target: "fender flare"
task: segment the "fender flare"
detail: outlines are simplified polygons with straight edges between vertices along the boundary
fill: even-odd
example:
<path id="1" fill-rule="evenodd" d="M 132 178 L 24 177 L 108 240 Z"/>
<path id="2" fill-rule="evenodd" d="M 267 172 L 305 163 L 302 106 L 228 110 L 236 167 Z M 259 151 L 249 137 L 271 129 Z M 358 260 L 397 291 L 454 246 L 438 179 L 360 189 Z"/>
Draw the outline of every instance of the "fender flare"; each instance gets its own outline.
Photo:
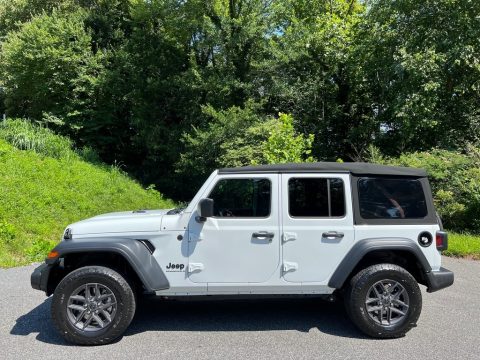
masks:
<path id="1" fill-rule="evenodd" d="M 421 265 L 423 271 L 426 275 L 432 271 L 430 264 L 417 244 L 410 239 L 404 238 L 373 238 L 369 239 L 364 239 L 356 243 L 345 256 L 332 275 L 327 285 L 332 288 L 338 289 L 342 288 L 348 277 L 364 256 L 373 251 L 380 250 L 395 250 L 406 251 L 414 255 Z"/>
<path id="2" fill-rule="evenodd" d="M 169 283 L 162 269 L 145 245 L 139 241 L 134 239 L 112 238 L 93 238 L 85 239 L 78 240 L 68 240 L 60 242 L 53 250 L 57 251 L 59 255 L 55 262 L 66 255 L 78 253 L 89 253 L 108 252 L 117 254 L 123 257 L 129 264 L 141 280 L 147 291 L 155 291 L 167 289 L 170 287 Z M 46 259 L 47 264 L 51 262 Z"/>

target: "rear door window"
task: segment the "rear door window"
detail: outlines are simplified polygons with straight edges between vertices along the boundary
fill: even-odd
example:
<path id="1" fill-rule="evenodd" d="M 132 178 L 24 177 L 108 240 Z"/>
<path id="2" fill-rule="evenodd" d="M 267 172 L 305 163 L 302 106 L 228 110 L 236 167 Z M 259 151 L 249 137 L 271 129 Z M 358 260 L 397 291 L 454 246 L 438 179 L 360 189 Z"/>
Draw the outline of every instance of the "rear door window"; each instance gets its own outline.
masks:
<path id="1" fill-rule="evenodd" d="M 345 214 L 345 203 L 344 184 L 341 179 L 333 178 L 291 178 L 288 183 L 289 197 L 289 214 L 293 217 L 343 217 Z"/>
<path id="2" fill-rule="evenodd" d="M 365 219 L 418 219 L 426 217 L 428 212 L 425 197 L 421 183 L 415 179 L 399 179 L 377 178 L 360 178 L 358 181 L 358 189 L 360 213 L 361 217 Z"/>

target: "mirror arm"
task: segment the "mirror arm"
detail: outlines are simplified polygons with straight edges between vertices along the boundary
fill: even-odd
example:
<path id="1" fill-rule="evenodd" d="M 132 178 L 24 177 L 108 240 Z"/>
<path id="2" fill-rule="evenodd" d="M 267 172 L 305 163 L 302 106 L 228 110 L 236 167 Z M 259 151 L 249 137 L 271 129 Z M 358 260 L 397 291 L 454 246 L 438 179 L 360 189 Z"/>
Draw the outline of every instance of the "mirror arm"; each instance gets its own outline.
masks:
<path id="1" fill-rule="evenodd" d="M 206 222 L 207 218 L 202 216 L 196 216 L 195 219 L 197 223 L 202 223 Z"/>

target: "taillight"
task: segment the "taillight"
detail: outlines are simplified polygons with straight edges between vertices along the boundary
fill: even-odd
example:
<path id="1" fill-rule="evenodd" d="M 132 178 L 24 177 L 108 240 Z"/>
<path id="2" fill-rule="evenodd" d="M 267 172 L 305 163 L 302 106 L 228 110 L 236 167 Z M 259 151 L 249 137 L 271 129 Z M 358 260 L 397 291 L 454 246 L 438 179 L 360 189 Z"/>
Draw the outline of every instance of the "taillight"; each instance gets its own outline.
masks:
<path id="1" fill-rule="evenodd" d="M 442 251 L 447 249 L 448 247 L 448 236 L 447 232 L 443 231 L 437 231 L 436 234 L 436 246 L 437 250 Z"/>

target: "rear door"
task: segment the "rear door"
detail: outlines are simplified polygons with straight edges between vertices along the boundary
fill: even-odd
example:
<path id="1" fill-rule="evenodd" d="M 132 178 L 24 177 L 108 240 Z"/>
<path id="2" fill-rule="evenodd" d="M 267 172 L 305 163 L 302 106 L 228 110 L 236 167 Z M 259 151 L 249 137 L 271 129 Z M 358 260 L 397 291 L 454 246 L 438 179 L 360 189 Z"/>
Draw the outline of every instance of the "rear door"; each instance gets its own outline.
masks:
<path id="1" fill-rule="evenodd" d="M 353 244 L 354 236 L 351 194 L 348 174 L 304 174 L 300 175 L 288 174 L 281 174 L 282 221 L 283 277 L 287 282 L 326 282 Z"/>

